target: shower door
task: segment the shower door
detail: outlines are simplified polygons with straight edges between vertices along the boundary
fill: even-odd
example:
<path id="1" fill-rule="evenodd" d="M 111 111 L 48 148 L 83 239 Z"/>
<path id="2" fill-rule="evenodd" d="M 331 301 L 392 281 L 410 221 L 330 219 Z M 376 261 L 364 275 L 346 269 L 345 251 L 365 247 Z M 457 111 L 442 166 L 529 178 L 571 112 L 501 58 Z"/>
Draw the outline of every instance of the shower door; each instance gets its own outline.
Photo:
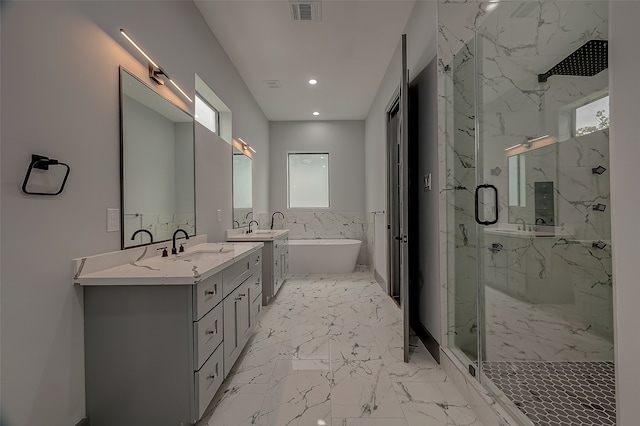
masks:
<path id="1" fill-rule="evenodd" d="M 509 408 L 522 424 L 576 424 L 572 417 L 591 419 L 583 424 L 615 425 L 615 402 L 613 372 L 613 332 L 609 186 L 608 138 L 607 2 L 502 2 L 491 8 L 471 39 L 445 68 L 447 153 L 448 291 L 448 324 L 449 346 L 457 357 L 468 364 L 469 371 Z"/>

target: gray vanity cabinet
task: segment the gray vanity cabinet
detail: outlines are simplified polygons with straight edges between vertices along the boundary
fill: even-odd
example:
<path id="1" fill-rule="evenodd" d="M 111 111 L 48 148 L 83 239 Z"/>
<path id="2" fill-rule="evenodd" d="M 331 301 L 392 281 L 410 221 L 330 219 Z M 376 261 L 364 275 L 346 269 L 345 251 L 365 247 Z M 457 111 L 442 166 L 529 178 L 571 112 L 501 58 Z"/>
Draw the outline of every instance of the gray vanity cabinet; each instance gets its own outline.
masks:
<path id="1" fill-rule="evenodd" d="M 263 288 L 262 295 L 263 305 L 266 306 L 277 293 L 281 286 L 288 277 L 289 271 L 289 256 L 288 235 L 284 235 L 272 241 L 265 241 L 263 250 L 265 259 L 263 270 Z"/>
<path id="2" fill-rule="evenodd" d="M 85 356 L 87 412 L 92 426 L 134 425 L 179 426 L 194 424 L 199 420 L 248 340 L 258 318 L 253 312 L 254 301 L 261 296 L 260 280 L 262 265 L 261 249 L 248 254 L 223 270 L 195 285 L 105 285 L 84 287 L 85 329 Z"/>

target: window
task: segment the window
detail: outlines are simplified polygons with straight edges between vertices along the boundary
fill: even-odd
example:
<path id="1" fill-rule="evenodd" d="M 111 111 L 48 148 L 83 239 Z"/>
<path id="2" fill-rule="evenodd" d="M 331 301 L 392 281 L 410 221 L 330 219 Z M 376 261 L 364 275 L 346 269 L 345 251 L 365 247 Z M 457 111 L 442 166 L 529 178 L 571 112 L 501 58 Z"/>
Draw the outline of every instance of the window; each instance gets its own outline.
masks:
<path id="1" fill-rule="evenodd" d="M 526 207 L 526 179 L 525 158 L 524 154 L 519 154 L 508 157 L 509 197 L 509 206 L 513 206 Z"/>
<path id="2" fill-rule="evenodd" d="M 288 200 L 289 208 L 329 208 L 329 153 L 288 153 Z"/>
<path id="3" fill-rule="evenodd" d="M 218 111 L 212 107 L 206 102 L 197 95 L 195 97 L 195 120 L 214 133 L 218 134 Z"/>
<path id="4" fill-rule="evenodd" d="M 591 102 L 585 104 L 575 109 L 574 132 L 575 136 L 582 136 L 600 130 L 605 129 L 609 127 L 609 96 L 607 95 Z"/>

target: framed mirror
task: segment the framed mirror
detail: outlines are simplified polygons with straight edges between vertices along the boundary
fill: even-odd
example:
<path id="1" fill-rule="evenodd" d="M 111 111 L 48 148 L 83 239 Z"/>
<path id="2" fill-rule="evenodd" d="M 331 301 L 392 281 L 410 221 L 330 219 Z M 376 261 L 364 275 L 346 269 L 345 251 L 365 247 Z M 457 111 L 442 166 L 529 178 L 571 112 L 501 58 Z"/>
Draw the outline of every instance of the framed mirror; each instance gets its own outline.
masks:
<path id="1" fill-rule="evenodd" d="M 195 235 L 194 121 L 192 116 L 163 97 L 121 66 L 120 71 L 121 152 L 121 243 L 122 249 L 171 239 L 176 229 L 183 229 L 190 235 Z"/>
<path id="2" fill-rule="evenodd" d="M 234 146 L 233 153 L 233 216 L 234 220 L 233 224 L 233 228 L 245 226 L 253 219 L 252 192 L 252 159 L 236 148 Z"/>

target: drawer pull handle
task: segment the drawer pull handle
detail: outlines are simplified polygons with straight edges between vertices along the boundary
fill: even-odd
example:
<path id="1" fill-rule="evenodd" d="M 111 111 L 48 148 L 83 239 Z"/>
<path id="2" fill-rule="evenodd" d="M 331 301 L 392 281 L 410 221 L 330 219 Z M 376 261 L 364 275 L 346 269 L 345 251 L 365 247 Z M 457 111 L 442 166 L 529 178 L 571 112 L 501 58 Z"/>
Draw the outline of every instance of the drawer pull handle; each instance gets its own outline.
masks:
<path id="1" fill-rule="evenodd" d="M 242 298 L 246 296 L 246 294 L 239 294 L 239 297 Z"/>
<path id="2" fill-rule="evenodd" d="M 208 375 L 207 378 L 209 380 L 215 380 L 216 376 L 215 374 L 210 374 L 212 375 Z"/>
<path id="3" fill-rule="evenodd" d="M 208 335 L 216 335 L 218 332 L 218 320 L 215 320 L 214 325 L 214 330 L 206 329 L 205 334 Z"/>
<path id="4" fill-rule="evenodd" d="M 206 290 L 204 294 L 207 296 L 215 296 L 217 293 L 217 284 L 214 284 L 214 286 L 213 290 Z"/>

